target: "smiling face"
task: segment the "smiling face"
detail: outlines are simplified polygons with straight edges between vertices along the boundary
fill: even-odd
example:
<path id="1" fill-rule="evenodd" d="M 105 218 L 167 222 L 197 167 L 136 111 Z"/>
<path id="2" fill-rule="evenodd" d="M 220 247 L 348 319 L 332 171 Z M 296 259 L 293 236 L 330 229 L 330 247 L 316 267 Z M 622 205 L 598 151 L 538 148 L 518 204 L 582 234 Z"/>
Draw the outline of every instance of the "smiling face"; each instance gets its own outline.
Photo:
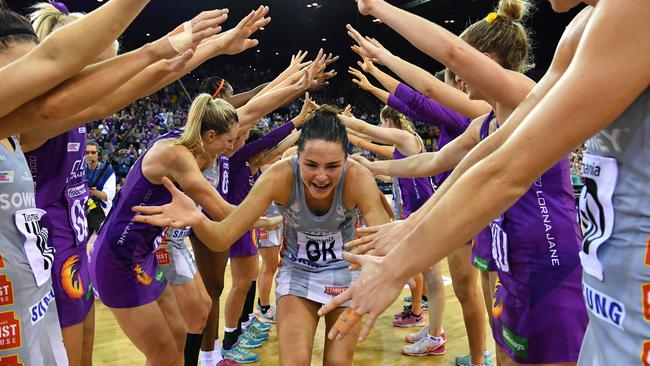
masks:
<path id="1" fill-rule="evenodd" d="M 332 142 L 315 139 L 306 142 L 303 150 L 300 151 L 298 159 L 300 168 L 301 178 L 304 185 L 307 196 L 317 200 L 327 199 L 332 194 L 334 189 L 339 182 L 342 176 L 346 155 L 340 142 Z"/>

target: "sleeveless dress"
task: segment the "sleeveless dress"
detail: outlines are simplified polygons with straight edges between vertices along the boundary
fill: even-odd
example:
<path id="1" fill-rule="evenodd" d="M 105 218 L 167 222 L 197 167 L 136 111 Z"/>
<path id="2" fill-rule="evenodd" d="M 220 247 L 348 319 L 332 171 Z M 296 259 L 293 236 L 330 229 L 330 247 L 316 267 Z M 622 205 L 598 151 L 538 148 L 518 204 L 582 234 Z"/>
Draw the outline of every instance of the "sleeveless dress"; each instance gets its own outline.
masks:
<path id="1" fill-rule="evenodd" d="M 650 89 L 646 89 L 642 95 L 622 114 L 611 124 L 587 142 L 587 153 L 583 158 L 583 177 L 585 184 L 580 199 L 580 210 L 584 237 L 580 254 L 583 267 L 583 296 L 589 315 L 589 322 L 580 354 L 579 365 L 650 365 Z"/>
<path id="2" fill-rule="evenodd" d="M 4 145 L 0 145 L 0 363 L 44 366 L 69 364 L 64 346 L 57 311 L 57 304 L 52 286 L 51 276 L 54 259 L 54 249 L 49 246 L 48 235 L 50 231 L 41 224 L 41 219 L 47 215 L 45 211 L 36 207 L 35 202 L 34 183 L 26 160 L 16 138 L 9 137 L 16 151 L 8 150 Z"/>
<path id="3" fill-rule="evenodd" d="M 493 272 L 497 270 L 496 264 L 494 258 L 500 258 L 507 257 L 507 237 L 502 229 L 503 220 L 503 216 L 500 216 L 478 234 L 474 240 L 471 252 L 471 262 L 473 266 L 482 271 Z M 480 133 L 480 137 L 481 141 L 487 138 L 490 134 L 490 124 L 494 120 L 495 114 L 492 110 L 487 116 L 481 126 Z M 498 123 L 495 119 L 496 125 L 498 129 Z"/>
<path id="4" fill-rule="evenodd" d="M 324 304 L 347 289 L 359 273 L 349 271 L 349 264 L 342 257 L 344 243 L 354 239 L 356 219 L 358 211 L 356 208 L 349 209 L 345 207 L 343 200 L 343 189 L 345 182 L 346 166 L 344 166 L 341 180 L 335 188 L 332 204 L 329 211 L 321 216 L 314 215 L 310 210 L 305 199 L 305 189 L 301 177 L 296 155 L 291 160 L 294 176 L 291 198 L 286 206 L 277 204 L 283 217 L 285 238 L 281 251 L 281 261 L 276 278 L 276 301 L 287 294 L 307 299 L 317 303 Z"/>
<path id="5" fill-rule="evenodd" d="M 137 205 L 158 206 L 171 202 L 171 195 L 163 185 L 153 184 L 144 177 L 142 170 L 142 164 L 148 149 L 135 163 L 129 172 L 110 212 L 101 228 L 89 258 L 90 264 L 90 273 L 96 292 L 104 304 L 113 308 L 128 308 L 147 304 L 156 300 L 166 287 L 167 282 L 158 262 L 155 252 L 160 241 L 156 239 L 161 235 L 163 229 L 144 223 L 133 221 L 134 214 L 130 208 Z M 178 137 L 178 131 L 173 131 L 155 139 L 150 146 L 160 140 Z"/>
<path id="6" fill-rule="evenodd" d="M 36 206 L 48 212 L 41 220 L 44 227 L 48 228 L 50 245 L 55 249 L 52 277 L 60 323 L 62 327 L 72 326 L 83 321 L 90 310 L 94 300 L 88 268 L 88 257 L 87 253 L 88 231 L 85 206 L 89 196 L 89 191 L 85 173 L 86 127 L 79 127 L 52 138 L 36 149 L 25 154 L 35 183 L 36 197 Z"/>
<path id="7" fill-rule="evenodd" d="M 401 178 L 397 178 L 400 193 L 402 212 L 401 219 L 405 219 L 418 209 L 432 196 L 434 191 L 430 177 L 412 178 Z M 395 148 L 393 152 L 393 160 L 397 160 L 409 157 L 400 152 Z M 424 145 L 418 135 L 414 134 L 418 141 L 422 146 L 421 153 L 424 152 Z"/>
<path id="8" fill-rule="evenodd" d="M 501 226 L 507 241 L 493 240 L 493 254 L 498 276 L 492 312 L 493 335 L 496 343 L 514 360 L 521 363 L 541 363 L 576 362 L 587 322 L 587 316 L 582 299 L 580 284 L 582 273 L 578 252 L 580 247 L 580 232 L 575 218 L 577 214 L 571 180 L 569 159 L 564 157 L 535 181 L 526 193 L 504 213 Z"/>

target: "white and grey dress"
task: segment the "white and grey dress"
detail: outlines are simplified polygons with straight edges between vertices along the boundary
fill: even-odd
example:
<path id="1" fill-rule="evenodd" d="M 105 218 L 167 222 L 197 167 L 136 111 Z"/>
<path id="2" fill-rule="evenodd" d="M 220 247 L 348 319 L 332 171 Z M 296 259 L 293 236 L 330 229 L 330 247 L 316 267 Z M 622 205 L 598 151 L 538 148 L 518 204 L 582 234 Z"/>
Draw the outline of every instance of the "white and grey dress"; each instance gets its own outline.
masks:
<path id="1" fill-rule="evenodd" d="M 257 240 L 257 244 L 258 248 L 267 248 L 280 246 L 282 244 L 283 228 L 283 224 L 280 224 L 276 229 L 272 230 L 268 230 L 260 228 L 258 231 Z M 281 214 L 276 203 L 272 202 L 266 212 L 266 217 L 272 218 L 273 217 L 280 216 Z"/>
<path id="2" fill-rule="evenodd" d="M 35 207 L 35 198 L 34 183 L 26 160 L 16 138 L 10 137 L 15 152 L 0 144 L 0 359 L 9 363 L 36 366 L 67 365 L 68 361 L 61 332 L 51 277 L 51 271 L 54 259 L 54 249 L 48 245 L 48 230 L 41 225 L 40 220 L 47 212 Z"/>
<path id="3" fill-rule="evenodd" d="M 650 89 L 646 89 L 638 99 L 611 124 L 588 141 L 587 152 L 583 158 L 583 177 L 586 183 L 580 198 L 580 213 L 584 239 L 580 255 L 583 268 L 583 293 L 589 316 L 589 322 L 584 338 L 578 363 L 585 366 L 618 365 L 650 365 Z"/>
<path id="4" fill-rule="evenodd" d="M 348 267 L 349 263 L 343 259 L 343 244 L 354 239 L 357 214 L 357 208 L 348 209 L 343 204 L 343 189 L 345 182 L 346 166 L 344 166 L 341 180 L 335 188 L 333 201 L 329 211 L 325 215 L 319 216 L 312 214 L 306 202 L 304 188 L 296 155 L 292 160 L 294 176 L 291 198 L 287 206 L 277 205 L 284 218 L 285 243 L 281 252 L 281 262 L 276 279 L 276 300 L 286 295 L 298 296 L 321 304 L 325 303 L 348 288 L 359 272 L 351 272 Z"/>

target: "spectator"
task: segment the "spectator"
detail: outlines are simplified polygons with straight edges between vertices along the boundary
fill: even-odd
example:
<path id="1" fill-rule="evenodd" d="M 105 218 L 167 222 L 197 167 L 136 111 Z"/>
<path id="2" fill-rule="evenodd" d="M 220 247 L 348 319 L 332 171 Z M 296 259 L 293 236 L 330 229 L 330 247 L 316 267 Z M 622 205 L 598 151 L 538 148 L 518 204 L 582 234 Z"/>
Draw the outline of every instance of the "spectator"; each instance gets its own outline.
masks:
<path id="1" fill-rule="evenodd" d="M 101 151 L 97 142 L 89 141 L 86 148 L 86 177 L 90 190 L 90 197 L 87 204 L 87 215 L 89 236 L 98 231 L 112 205 L 112 202 L 116 192 L 116 180 L 115 175 L 111 166 L 105 163 L 100 163 L 99 158 Z"/>

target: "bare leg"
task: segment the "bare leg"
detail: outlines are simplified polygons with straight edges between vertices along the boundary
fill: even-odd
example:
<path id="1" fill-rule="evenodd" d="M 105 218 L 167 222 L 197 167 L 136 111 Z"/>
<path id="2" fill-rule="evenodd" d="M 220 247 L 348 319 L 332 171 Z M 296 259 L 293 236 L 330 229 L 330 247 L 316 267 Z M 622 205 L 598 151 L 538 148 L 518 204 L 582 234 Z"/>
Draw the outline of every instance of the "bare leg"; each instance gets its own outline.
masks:
<path id="1" fill-rule="evenodd" d="M 471 245 L 466 245 L 458 249 L 448 256 L 448 264 L 455 294 L 461 304 L 466 330 L 468 337 L 471 359 L 473 364 L 479 365 L 484 363 L 483 354 L 486 348 L 485 339 L 485 316 L 483 304 L 481 304 L 481 293 L 477 285 L 478 270 L 472 266 L 470 262 L 471 252 Z"/>
<path id="2" fill-rule="evenodd" d="M 323 357 L 323 365 L 328 366 L 346 366 L 352 364 L 354 354 L 361 326 L 361 322 L 357 322 L 350 330 L 347 336 L 341 340 L 331 340 L 326 336 Z M 330 332 L 331 327 L 334 325 L 339 316 L 346 308 L 339 308 L 326 315 L 325 319 L 326 323 L 326 335 Z"/>
<path id="3" fill-rule="evenodd" d="M 319 318 L 317 312 L 321 305 L 306 299 L 290 295 L 286 295 L 277 300 L 277 326 L 280 360 L 280 365 L 287 366 L 295 366 L 309 365 L 311 362 L 311 357 L 313 346 L 314 335 L 318 324 Z"/>
<path id="4" fill-rule="evenodd" d="M 231 269 L 233 282 L 231 290 L 228 295 L 225 306 L 225 326 L 229 328 L 236 328 L 245 302 L 248 291 L 251 287 L 252 281 L 256 279 L 258 270 L 258 257 L 256 255 L 244 257 L 231 257 Z"/>
<path id="5" fill-rule="evenodd" d="M 179 308 L 183 310 L 181 313 L 189 333 L 196 334 L 201 334 L 205 326 L 212 303 L 201 278 L 200 273 L 197 273 L 193 279 L 183 284 L 179 285 L 171 286 L 173 291 Z"/>
<path id="6" fill-rule="evenodd" d="M 278 254 L 281 247 L 277 246 L 276 247 L 260 248 L 259 252 L 262 258 L 262 264 L 257 281 L 260 302 L 262 306 L 266 306 L 270 305 L 270 294 L 272 285 L 272 281 L 278 266 L 279 259 Z"/>

